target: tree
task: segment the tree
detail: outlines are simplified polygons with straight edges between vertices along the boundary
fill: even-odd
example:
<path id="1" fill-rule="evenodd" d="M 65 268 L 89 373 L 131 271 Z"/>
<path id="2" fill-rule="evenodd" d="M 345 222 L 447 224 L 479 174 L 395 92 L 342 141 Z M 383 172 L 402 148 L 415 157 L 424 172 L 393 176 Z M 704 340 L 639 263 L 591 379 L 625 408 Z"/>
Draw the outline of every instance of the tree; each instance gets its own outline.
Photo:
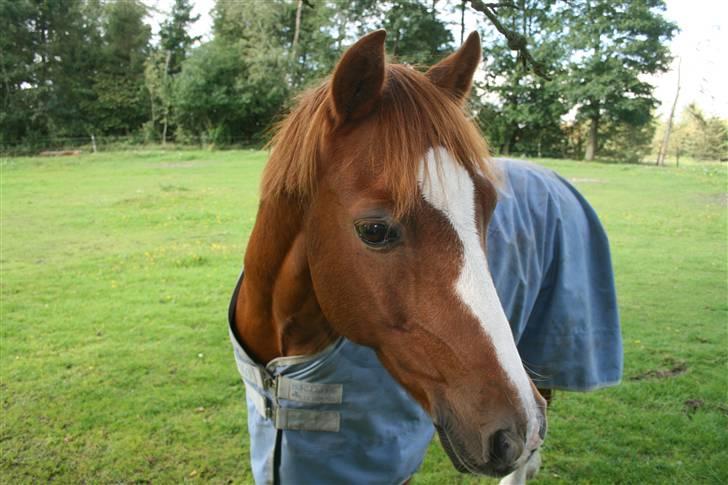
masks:
<path id="1" fill-rule="evenodd" d="M 715 117 L 711 117 L 706 120 L 704 132 L 704 140 L 702 153 L 697 157 L 707 160 L 719 160 L 724 161 L 728 160 L 728 121 Z"/>
<path id="2" fill-rule="evenodd" d="M 728 121 L 715 116 L 706 116 L 702 109 L 694 103 L 690 103 L 682 112 L 675 122 L 672 129 L 668 144 L 665 150 L 667 156 L 674 157 L 677 164 L 681 156 L 687 156 L 700 160 L 728 160 Z M 657 154 L 662 147 L 668 122 L 664 122 L 658 129 L 653 141 L 653 148 Z"/>
<path id="3" fill-rule="evenodd" d="M 338 58 L 339 51 L 336 44 L 335 29 L 333 18 L 337 15 L 335 3 L 322 1 L 317 2 L 299 1 L 295 9 L 288 5 L 284 5 L 282 9 L 283 15 L 281 21 L 285 27 L 281 33 L 280 44 L 283 49 L 288 52 L 291 62 L 288 68 L 288 78 L 291 90 L 295 92 L 315 81 L 319 80 L 332 70 Z"/>
<path id="4" fill-rule="evenodd" d="M 145 124 L 145 139 L 150 140 L 161 139 L 163 146 L 166 142 L 171 109 L 173 101 L 172 92 L 172 80 L 167 71 L 170 62 L 171 52 L 155 48 L 145 60 L 144 81 L 149 95 L 150 111 L 150 118 Z M 161 136 L 158 132 L 158 125 L 161 125 Z"/>
<path id="5" fill-rule="evenodd" d="M 404 0 L 396 2 L 383 2 L 375 0 L 330 0 L 313 2 L 299 1 L 300 9 L 287 1 L 280 10 L 285 14 L 277 20 L 282 24 L 280 31 L 280 46 L 291 53 L 294 62 L 290 69 L 293 74 L 291 86 L 295 91 L 329 74 L 343 51 L 346 43 L 353 42 L 360 35 L 379 28 L 388 29 L 387 44 L 388 52 L 399 61 L 419 65 L 429 65 L 442 57 L 452 49 L 452 37 L 447 27 L 438 17 L 432 1 Z M 296 37 L 296 25 L 300 34 Z"/>
<path id="6" fill-rule="evenodd" d="M 143 21 L 147 15 L 147 7 L 138 0 L 118 0 L 105 5 L 103 27 L 102 64 L 94 76 L 93 88 L 97 98 L 94 117 L 101 132 L 110 134 L 127 135 L 140 128 L 149 118 L 149 109 L 148 96 L 144 80 L 145 61 L 150 51 L 151 28 Z"/>
<path id="7" fill-rule="evenodd" d="M 36 102 L 37 76 L 34 61 L 35 54 L 38 50 L 38 39 L 32 27 L 36 12 L 29 0 L 21 0 L 16 2 L 0 1 L 0 76 L 2 76 L 2 84 L 0 92 L 0 144 L 4 145 L 13 144 L 36 133 L 45 131 L 47 126 L 37 115 L 39 107 Z"/>
<path id="8" fill-rule="evenodd" d="M 669 115 L 662 143 L 661 143 L 657 158 L 656 164 L 659 166 L 663 166 L 667 157 L 670 137 L 673 124 L 673 121 L 676 107 L 679 96 L 681 85 L 681 74 L 680 65 L 678 65 L 677 78 L 677 89 Z"/>
<path id="9" fill-rule="evenodd" d="M 484 39 L 485 75 L 483 82 L 477 83 L 477 92 L 482 95 L 487 93 L 488 109 L 480 109 L 478 117 L 479 123 L 488 136 L 491 143 L 500 153 L 509 154 L 514 151 L 526 154 L 540 156 L 545 154 L 558 155 L 563 148 L 564 136 L 561 127 L 561 118 L 568 110 L 564 93 L 564 82 L 560 76 L 550 82 L 536 75 L 518 59 L 520 54 L 513 51 L 507 38 L 489 28 L 481 33 Z M 552 2 L 545 0 L 520 0 L 511 8 L 502 8 L 498 11 L 501 23 L 517 34 L 532 40 L 537 47 L 533 50 L 533 55 L 555 70 L 563 63 L 567 54 L 563 47 L 563 35 L 559 24 L 554 20 L 551 10 Z"/>
<path id="10" fill-rule="evenodd" d="M 199 19 L 199 15 L 192 17 L 191 12 L 193 7 L 188 0 L 176 0 L 169 16 L 162 24 L 160 28 L 160 47 L 165 53 L 169 53 L 169 60 L 166 64 L 166 72 L 170 75 L 176 75 L 181 69 L 181 65 L 185 58 L 190 48 L 200 38 L 190 36 L 189 31 L 190 26 Z"/>
<path id="11" fill-rule="evenodd" d="M 587 121 L 590 126 L 585 155 L 586 160 L 593 160 L 598 152 L 600 126 L 601 122 L 622 123 L 634 127 L 641 127 L 650 121 L 656 101 L 652 95 L 652 86 L 639 76 L 666 71 L 670 60 L 669 51 L 666 43 L 674 34 L 676 26 L 661 16 L 665 9 L 664 0 L 575 0 L 559 4 L 557 15 L 565 22 L 563 27 L 567 32 L 566 41 L 571 53 L 568 67 L 569 97 L 578 109 L 578 117 Z"/>
<path id="12" fill-rule="evenodd" d="M 706 117 L 703 112 L 694 102 L 684 109 L 677 131 L 682 133 L 678 140 L 680 151 L 699 160 L 719 160 L 728 157 L 728 127 L 726 122 L 717 117 Z"/>
<path id="13" fill-rule="evenodd" d="M 655 123 L 653 117 L 646 123 L 634 125 L 608 119 L 601 126 L 600 131 L 602 139 L 601 150 L 603 155 L 608 158 L 622 162 L 631 163 L 638 163 L 651 151 L 651 141 L 653 140 L 655 132 Z"/>
<path id="14" fill-rule="evenodd" d="M 297 50 L 298 43 L 300 36 L 301 23 L 301 19 L 303 11 L 304 0 L 297 0 L 296 12 L 295 19 L 295 26 L 291 49 L 291 53 L 295 58 Z M 311 2 L 305 1 L 306 5 L 311 8 L 314 6 L 309 3 Z"/>
<path id="15" fill-rule="evenodd" d="M 436 62 L 452 49 L 452 36 L 446 25 L 437 18 L 434 4 L 430 10 L 417 0 L 404 0 L 393 4 L 384 14 L 382 21 L 382 27 L 386 29 L 388 33 L 386 44 L 387 51 L 400 62 L 404 62 L 417 65 L 428 66 Z"/>
<path id="16" fill-rule="evenodd" d="M 0 1 L 0 76 L 2 80 L 0 123 L 0 141 L 4 144 L 31 143 L 49 143 L 58 137 L 83 134 L 90 125 L 90 108 L 96 99 L 89 79 L 97 67 L 100 30 L 98 19 L 99 1 L 68 0 L 63 2 L 35 2 L 21 0 L 16 2 Z"/>
<path id="17" fill-rule="evenodd" d="M 239 49 L 216 39 L 193 50 L 176 79 L 174 86 L 175 114 L 178 126 L 184 132 L 202 141 L 217 144 L 226 144 L 243 141 L 248 142 L 259 141 L 286 99 L 287 89 L 283 78 L 270 79 L 271 70 L 262 63 L 248 63 Z"/>
<path id="18" fill-rule="evenodd" d="M 191 16 L 192 6 L 188 0 L 175 0 L 171 12 L 160 28 L 160 45 L 151 52 L 145 61 L 144 77 L 149 96 L 151 119 L 145 124 L 146 138 L 161 138 L 162 144 L 167 143 L 170 122 L 173 118 L 173 108 L 172 86 L 175 78 L 179 73 L 191 47 L 200 38 L 190 36 L 189 31 L 191 24 L 197 21 L 199 16 Z M 161 124 L 161 135 L 157 135 L 157 128 Z"/>
<path id="19" fill-rule="evenodd" d="M 517 52 L 517 57 L 519 64 L 526 68 L 530 68 L 534 74 L 545 79 L 550 80 L 550 76 L 548 75 L 543 63 L 536 60 L 533 56 L 528 46 L 528 38 L 522 34 L 505 26 L 501 21 L 498 13 L 501 8 L 516 8 L 513 2 L 505 2 L 487 3 L 482 0 L 468 0 L 470 7 L 476 11 L 482 13 L 493 27 L 507 40 L 508 47 L 513 51 Z M 464 1 L 461 5 L 461 16 L 464 15 Z M 461 21 L 461 26 L 464 26 L 464 21 Z"/>

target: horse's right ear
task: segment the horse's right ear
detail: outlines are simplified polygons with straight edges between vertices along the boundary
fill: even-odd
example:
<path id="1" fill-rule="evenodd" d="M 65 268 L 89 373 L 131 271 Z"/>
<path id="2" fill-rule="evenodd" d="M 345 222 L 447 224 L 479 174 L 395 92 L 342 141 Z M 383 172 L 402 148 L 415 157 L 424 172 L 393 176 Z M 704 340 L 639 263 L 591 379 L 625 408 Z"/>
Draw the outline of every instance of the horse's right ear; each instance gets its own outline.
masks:
<path id="1" fill-rule="evenodd" d="M 365 116 L 371 111 L 380 99 L 385 75 L 385 61 L 384 42 L 387 33 L 383 30 L 378 30 L 364 36 L 348 49 L 341 58 L 334 72 L 331 86 L 336 122 L 339 124 Z"/>

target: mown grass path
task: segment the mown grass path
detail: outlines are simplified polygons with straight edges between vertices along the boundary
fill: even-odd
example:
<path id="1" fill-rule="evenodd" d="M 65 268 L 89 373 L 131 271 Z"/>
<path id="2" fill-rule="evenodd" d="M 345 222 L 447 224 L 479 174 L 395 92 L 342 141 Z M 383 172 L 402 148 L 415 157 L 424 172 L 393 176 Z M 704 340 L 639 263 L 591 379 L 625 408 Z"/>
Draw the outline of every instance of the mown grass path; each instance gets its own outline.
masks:
<path id="1" fill-rule="evenodd" d="M 216 152 L 212 151 L 110 153 L 58 159 L 22 158 L 1 160 L 1 271 L 0 338 L 0 482 L 173 482 L 190 481 L 250 483 L 242 388 L 232 358 L 226 330 L 226 307 L 256 213 L 257 185 L 266 154 L 252 151 Z M 557 393 L 539 483 L 725 483 L 728 479 L 728 258 L 725 166 L 700 165 L 677 169 L 546 160 L 541 162 L 572 180 L 596 208 L 610 236 L 617 279 L 626 355 L 625 381 L 618 387 L 587 394 Z M 434 442 L 416 484 L 473 483 L 479 480 L 456 474 L 438 444 Z"/>

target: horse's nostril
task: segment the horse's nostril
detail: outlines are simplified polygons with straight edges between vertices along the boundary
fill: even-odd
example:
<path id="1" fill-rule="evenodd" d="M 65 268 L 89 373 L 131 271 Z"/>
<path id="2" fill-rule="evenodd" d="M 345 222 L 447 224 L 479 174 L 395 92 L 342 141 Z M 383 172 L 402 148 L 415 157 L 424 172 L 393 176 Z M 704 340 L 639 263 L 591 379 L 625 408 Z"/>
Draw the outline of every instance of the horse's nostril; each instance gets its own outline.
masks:
<path id="1" fill-rule="evenodd" d="M 515 443 L 507 430 L 503 429 L 498 431 L 492 435 L 490 452 L 491 460 L 505 465 L 509 465 L 515 462 L 522 452 L 522 448 Z"/>

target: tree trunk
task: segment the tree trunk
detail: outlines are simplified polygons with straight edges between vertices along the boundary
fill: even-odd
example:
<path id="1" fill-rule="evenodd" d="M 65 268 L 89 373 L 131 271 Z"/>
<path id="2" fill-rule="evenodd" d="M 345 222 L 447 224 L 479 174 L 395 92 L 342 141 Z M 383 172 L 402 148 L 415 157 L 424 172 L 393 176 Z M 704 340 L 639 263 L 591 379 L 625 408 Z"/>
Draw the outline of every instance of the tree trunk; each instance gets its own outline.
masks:
<path id="1" fill-rule="evenodd" d="M 168 116 L 166 108 L 165 110 L 165 115 L 163 124 L 162 139 L 162 147 L 166 146 L 167 133 L 168 129 Z"/>
<path id="2" fill-rule="evenodd" d="M 510 154 L 510 133 L 507 127 L 506 128 L 502 142 L 499 148 L 499 153 L 506 156 Z"/>
<path id="3" fill-rule="evenodd" d="M 585 160 L 589 161 L 593 161 L 597 155 L 598 145 L 598 134 L 600 107 L 600 102 L 590 99 L 589 107 L 591 112 L 589 116 L 590 122 L 587 144 L 585 152 Z M 600 58 L 601 42 L 601 29 L 598 28 L 593 34 L 592 42 L 594 51 L 592 58 L 593 61 L 601 62 Z M 591 2 L 587 0 L 586 7 L 587 14 L 591 19 L 592 11 L 592 7 Z"/>
<path id="4" fill-rule="evenodd" d="M 5 90 L 4 103 L 4 109 L 6 110 L 9 108 L 11 92 L 9 77 L 6 70 L 6 61 L 1 51 L 0 54 L 0 69 L 2 69 L 2 74 L 3 82 Z"/>
<path id="5" fill-rule="evenodd" d="M 465 16 L 466 0 L 461 0 L 461 6 L 460 4 L 461 14 L 461 20 L 460 18 L 461 29 L 460 44 L 462 45 L 464 41 L 465 23 Z"/>
<path id="6" fill-rule="evenodd" d="M 519 130 L 517 126 L 516 128 L 505 131 L 507 132 L 502 149 L 502 155 L 510 155 L 512 151 L 519 136 Z"/>
<path id="7" fill-rule="evenodd" d="M 155 94 L 153 86 L 148 83 L 147 87 L 150 97 L 151 118 L 152 124 L 152 129 L 156 131 L 156 126 L 157 118 L 155 100 Z"/>
<path id="8" fill-rule="evenodd" d="M 667 157 L 669 141 L 671 133 L 676 106 L 678 99 L 681 85 L 680 81 L 681 71 L 680 61 L 678 65 L 677 87 L 676 94 L 671 109 L 662 142 L 658 155 L 656 163 L 659 166 L 664 166 Z"/>
<path id="9" fill-rule="evenodd" d="M 297 53 L 297 48 L 299 40 L 300 34 L 301 20 L 303 4 L 303 0 L 297 0 L 297 7 L 295 21 L 295 27 L 291 50 L 291 57 L 295 60 Z"/>
<path id="10" fill-rule="evenodd" d="M 337 46 L 336 48 L 338 52 L 342 52 L 342 43 L 346 36 L 346 31 L 348 20 L 342 13 L 341 19 L 338 23 L 337 27 L 338 29 Z"/>
<path id="11" fill-rule="evenodd" d="M 168 93 L 167 91 L 168 87 L 168 75 L 172 52 L 168 50 L 166 57 L 164 75 L 164 81 L 165 99 L 163 100 L 164 108 L 163 133 L 162 131 L 162 146 L 166 146 L 167 133 L 168 127 L 169 110 Z"/>
<path id="12" fill-rule="evenodd" d="M 507 140 L 502 144 L 501 149 L 501 154 L 504 155 L 510 155 L 510 149 L 511 149 L 509 140 Z"/>
<path id="13" fill-rule="evenodd" d="M 589 131 L 585 153 L 585 160 L 590 161 L 594 160 L 597 152 L 598 136 L 598 132 L 599 116 L 595 115 L 590 118 L 590 122 Z"/>

